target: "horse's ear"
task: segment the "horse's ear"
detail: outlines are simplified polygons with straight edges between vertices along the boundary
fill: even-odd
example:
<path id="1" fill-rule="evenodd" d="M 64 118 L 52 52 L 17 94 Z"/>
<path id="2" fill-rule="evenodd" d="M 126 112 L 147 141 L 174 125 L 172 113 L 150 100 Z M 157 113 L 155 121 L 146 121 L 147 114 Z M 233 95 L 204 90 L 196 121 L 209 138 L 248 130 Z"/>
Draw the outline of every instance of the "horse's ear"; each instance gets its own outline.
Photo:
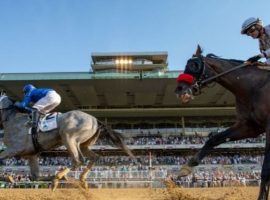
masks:
<path id="1" fill-rule="evenodd" d="M 2 89 L 0 93 L 0 96 L 5 96 L 6 94 L 6 92 Z"/>
<path id="2" fill-rule="evenodd" d="M 201 47 L 199 46 L 201 45 L 197 45 L 197 47 L 195 55 L 196 57 L 200 57 L 202 55 L 202 51 L 203 52 Z"/>

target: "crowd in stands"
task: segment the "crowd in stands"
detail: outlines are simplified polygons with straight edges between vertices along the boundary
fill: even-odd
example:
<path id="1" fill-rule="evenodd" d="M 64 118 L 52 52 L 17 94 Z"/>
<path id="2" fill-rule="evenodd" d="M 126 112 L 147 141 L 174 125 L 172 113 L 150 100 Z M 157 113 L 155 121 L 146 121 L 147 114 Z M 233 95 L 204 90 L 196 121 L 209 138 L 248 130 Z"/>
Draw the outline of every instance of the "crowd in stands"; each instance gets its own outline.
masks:
<path id="1" fill-rule="evenodd" d="M 223 165 L 244 164 L 257 164 L 261 165 L 263 161 L 264 155 L 240 154 L 235 154 L 237 155 L 207 156 L 202 160 L 201 165 Z M 142 155 L 140 156 L 136 156 L 136 160 L 133 160 L 127 156 L 100 156 L 98 161 L 96 163 L 97 166 L 116 166 L 135 165 L 139 163 L 142 165 L 149 166 L 150 160 L 149 156 Z M 155 166 L 166 165 L 182 165 L 187 163 L 191 156 L 166 156 L 162 155 L 158 156 L 154 155 L 151 158 L 151 165 Z M 67 157 L 41 157 L 38 163 L 42 166 L 71 166 L 71 158 Z M 0 165 L 9 166 L 24 166 L 28 165 L 28 160 L 13 158 L 9 158 L 11 159 L 6 159 L 1 161 Z"/>
<path id="2" fill-rule="evenodd" d="M 192 135 L 188 136 L 168 136 L 164 137 L 158 136 L 144 136 L 128 137 L 124 138 L 124 142 L 128 145 L 139 145 L 137 146 L 144 145 L 197 145 L 201 145 L 205 143 L 209 138 L 204 136 L 197 136 Z M 265 143 L 265 137 L 263 134 L 262 136 L 255 138 L 249 138 L 241 140 L 229 142 L 226 143 L 241 144 L 250 144 L 261 143 Z M 111 142 L 103 139 L 97 140 L 95 144 L 97 146 L 102 145 L 111 145 Z M 3 149 L 4 145 L 4 144 L 2 140 L 0 138 L 0 148 L 2 147 Z M 65 150 L 67 149 L 63 146 L 56 149 L 60 150 Z"/>
<path id="3" fill-rule="evenodd" d="M 192 135 L 194 136 L 169 136 L 165 137 L 155 136 L 147 136 L 149 137 L 143 136 L 129 137 L 124 139 L 124 142 L 128 145 L 182 145 L 199 144 L 203 144 L 210 138 L 203 136 L 196 136 Z M 245 143 L 243 144 L 250 143 L 264 143 L 265 141 L 265 137 L 263 136 L 259 136 L 261 137 L 254 138 L 250 138 L 242 140 L 230 142 L 227 143 L 239 143 L 237 144 Z M 95 145 L 108 145 L 109 143 L 103 140 L 98 140 Z"/>
<path id="4" fill-rule="evenodd" d="M 191 175 L 184 177 L 180 177 L 176 175 L 171 175 L 170 178 L 178 185 L 184 187 L 216 187 L 237 186 L 259 186 L 261 177 L 260 176 L 260 172 L 252 171 L 239 172 L 227 171 L 222 171 L 216 170 L 218 171 L 200 172 L 196 172 L 191 174 Z"/>

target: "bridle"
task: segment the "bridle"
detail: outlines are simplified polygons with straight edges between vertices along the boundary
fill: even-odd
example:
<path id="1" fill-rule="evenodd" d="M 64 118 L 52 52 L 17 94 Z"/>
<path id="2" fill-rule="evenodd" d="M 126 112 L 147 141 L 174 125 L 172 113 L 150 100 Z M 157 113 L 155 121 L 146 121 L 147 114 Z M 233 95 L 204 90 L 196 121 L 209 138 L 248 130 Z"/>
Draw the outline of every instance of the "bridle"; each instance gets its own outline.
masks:
<path id="1" fill-rule="evenodd" d="M 196 79 L 196 80 L 191 86 L 195 96 L 201 94 L 201 90 L 204 86 L 218 78 L 227 74 L 231 72 L 239 69 L 251 64 L 252 63 L 246 62 L 245 62 L 232 68 L 220 73 L 209 77 L 209 74 L 206 73 L 206 67 L 210 68 L 210 67 L 207 62 L 206 63 L 203 56 L 199 56 L 201 57 L 194 57 L 187 62 L 193 62 L 191 61 L 198 62 L 196 63 L 201 65 L 199 66 L 198 66 L 200 73 L 197 73 L 195 77 Z M 185 73 L 190 73 L 188 69 L 187 70 L 188 65 L 188 63 L 184 72 Z M 192 73 L 191 71 L 191 75 L 193 75 Z"/>

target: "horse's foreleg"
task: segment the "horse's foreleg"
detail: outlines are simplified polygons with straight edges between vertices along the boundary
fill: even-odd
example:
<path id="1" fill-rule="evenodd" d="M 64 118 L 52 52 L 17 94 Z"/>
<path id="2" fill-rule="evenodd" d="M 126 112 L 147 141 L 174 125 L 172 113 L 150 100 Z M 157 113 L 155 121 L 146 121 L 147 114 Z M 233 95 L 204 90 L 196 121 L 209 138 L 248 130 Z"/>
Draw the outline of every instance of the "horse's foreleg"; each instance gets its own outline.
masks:
<path id="1" fill-rule="evenodd" d="M 192 167 L 195 166 L 199 165 L 200 161 L 207 155 L 209 151 L 213 150 L 214 148 L 215 147 L 221 144 L 231 140 L 229 136 L 233 134 L 234 131 L 230 129 L 227 130 L 223 132 L 219 133 L 218 133 L 208 139 L 200 151 L 193 157 L 189 160 L 188 165 Z"/>
<path id="2" fill-rule="evenodd" d="M 198 165 L 199 165 L 200 161 L 215 147 L 221 144 L 226 142 L 238 140 L 250 137 L 258 132 L 258 130 L 256 130 L 252 127 L 253 128 L 248 127 L 248 125 L 244 124 L 238 124 L 222 132 L 215 134 L 209 138 L 209 139 L 198 153 L 193 157 L 189 160 L 188 164 L 183 166 L 180 170 L 179 176 L 186 176 L 190 174 L 192 172 L 192 168 Z"/>
<path id="3" fill-rule="evenodd" d="M 55 176 L 44 176 L 40 175 L 39 159 L 37 155 L 32 155 L 34 156 L 28 156 L 24 158 L 28 159 L 30 170 L 30 177 L 31 181 L 52 181 L 54 177 Z"/>
<path id="4" fill-rule="evenodd" d="M 31 174 L 30 178 L 32 181 L 36 181 L 38 180 L 40 175 L 39 166 L 39 160 L 37 155 L 32 155 L 34 156 L 29 156 L 25 158 L 28 159 L 30 170 L 30 174 Z"/>
<path id="5" fill-rule="evenodd" d="M 17 153 L 19 152 L 12 150 L 11 149 L 13 148 L 9 148 L 7 149 L 6 149 L 0 153 L 0 160 L 4 160 L 4 159 L 13 157 L 19 154 Z M 11 183 L 15 183 L 15 182 L 12 176 L 6 175 L 8 176 L 0 176 L 0 181 L 8 182 Z"/>
<path id="6" fill-rule="evenodd" d="M 266 188 L 266 194 L 265 197 L 266 195 L 266 200 L 268 200 L 269 194 L 269 181 Z"/>
<path id="7" fill-rule="evenodd" d="M 262 180 L 260 186 L 260 188 L 258 200 L 268 200 L 269 190 L 269 182 L 267 182 L 264 180 Z"/>
<path id="8" fill-rule="evenodd" d="M 4 176 L 0 176 L 0 181 L 11 183 L 15 183 L 15 182 L 12 176 L 8 175 Z"/>
<path id="9" fill-rule="evenodd" d="M 188 164 L 183 165 L 180 170 L 179 175 L 181 177 L 186 176 L 192 173 L 192 171 L 193 167 L 198 166 L 200 162 L 208 153 L 211 150 L 216 146 L 223 143 L 227 140 L 228 136 L 232 134 L 233 130 L 229 128 L 225 131 L 211 136 L 208 141 L 207 141 L 199 152 L 188 161 Z"/>
<path id="10" fill-rule="evenodd" d="M 262 168 L 261 175 L 261 181 L 259 195 L 258 200 L 268 200 L 269 187 L 270 181 L 270 124 L 266 130 L 266 142 L 265 151 L 265 155 Z"/>

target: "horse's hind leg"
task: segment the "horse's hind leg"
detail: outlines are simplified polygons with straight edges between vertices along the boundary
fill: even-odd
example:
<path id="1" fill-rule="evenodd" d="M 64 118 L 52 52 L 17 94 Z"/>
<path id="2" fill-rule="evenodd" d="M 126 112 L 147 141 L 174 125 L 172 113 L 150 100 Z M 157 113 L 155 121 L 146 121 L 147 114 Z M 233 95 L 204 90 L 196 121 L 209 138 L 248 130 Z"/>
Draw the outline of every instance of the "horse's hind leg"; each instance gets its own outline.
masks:
<path id="1" fill-rule="evenodd" d="M 53 181 L 53 185 L 52 190 L 55 191 L 58 185 L 60 179 L 64 178 L 68 174 L 70 170 L 76 170 L 76 168 L 80 166 L 83 161 L 83 158 L 81 154 L 80 153 L 79 149 L 79 145 L 76 141 L 75 139 L 65 138 L 64 140 L 63 138 L 63 143 L 64 143 L 72 159 L 72 167 L 70 168 L 66 168 L 57 173 Z"/>
<path id="2" fill-rule="evenodd" d="M 97 161 L 99 156 L 95 153 L 89 149 L 88 150 L 88 146 L 81 146 L 81 150 L 84 156 L 89 158 L 89 163 L 82 173 L 81 172 L 80 179 L 81 183 L 84 188 L 86 189 L 88 188 L 88 184 L 86 180 L 87 177 L 91 169 L 94 165 L 96 161 Z"/>

